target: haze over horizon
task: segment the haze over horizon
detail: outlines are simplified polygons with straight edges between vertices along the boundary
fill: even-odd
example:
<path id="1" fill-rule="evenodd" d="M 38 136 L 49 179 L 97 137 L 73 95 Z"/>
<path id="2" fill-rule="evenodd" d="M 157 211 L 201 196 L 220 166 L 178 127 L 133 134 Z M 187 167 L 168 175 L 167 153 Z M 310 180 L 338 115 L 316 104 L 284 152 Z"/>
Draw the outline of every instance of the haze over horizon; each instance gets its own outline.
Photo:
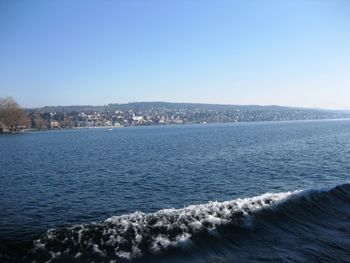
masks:
<path id="1" fill-rule="evenodd" d="M 350 109 L 350 16 L 350 1 L 292 1 L 288 2 L 268 1 L 186 1 L 166 2 L 157 0 L 151 1 L 49 1 L 37 0 L 33 1 L 0 1 L 0 97 L 13 96 L 21 106 L 29 108 L 56 105 L 104 105 L 110 103 L 126 103 L 136 101 L 155 101 L 221 104 L 253 105 L 274 105 L 342 110 Z"/>
<path id="2" fill-rule="evenodd" d="M 59 104 L 55 105 L 45 105 L 37 107 L 26 107 L 24 108 L 31 109 L 50 107 L 71 107 L 88 106 L 97 107 L 101 106 L 102 107 L 115 104 L 119 104 L 121 105 L 125 104 L 142 103 L 160 103 L 181 104 L 194 104 L 215 105 L 219 105 L 226 106 L 224 105 L 231 106 L 229 105 L 236 106 L 263 106 L 261 107 L 268 106 L 284 107 L 295 108 L 299 108 L 310 109 L 321 110 L 350 111 L 349 109 L 330 109 L 324 108 L 314 107 L 290 106 L 288 106 L 276 104 L 265 104 L 267 105 L 261 104 L 240 104 L 220 103 L 216 103 L 194 102 L 181 102 L 161 101 L 132 101 L 128 102 L 122 103 L 117 102 L 113 102 L 102 104 L 75 104 L 63 105 Z"/>

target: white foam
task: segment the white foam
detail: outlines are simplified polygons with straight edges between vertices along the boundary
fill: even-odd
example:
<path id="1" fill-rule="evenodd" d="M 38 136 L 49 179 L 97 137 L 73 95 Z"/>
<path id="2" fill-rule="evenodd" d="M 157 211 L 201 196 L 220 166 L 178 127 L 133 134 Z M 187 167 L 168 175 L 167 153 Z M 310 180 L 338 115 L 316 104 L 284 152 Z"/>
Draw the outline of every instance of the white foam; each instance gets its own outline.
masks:
<path id="1" fill-rule="evenodd" d="M 150 252 L 156 253 L 170 247 L 181 246 L 188 245 L 192 236 L 197 233 L 203 231 L 214 231 L 219 226 L 229 224 L 238 224 L 242 227 L 250 227 L 254 219 L 254 213 L 262 209 L 274 207 L 287 199 L 292 195 L 300 191 L 295 192 L 273 193 L 267 193 L 256 197 L 239 199 L 223 202 L 210 202 L 206 204 L 197 205 L 193 205 L 180 209 L 166 209 L 153 213 L 148 214 L 141 212 L 137 212 L 125 215 L 109 217 L 105 222 L 83 225 L 76 225 L 68 228 L 48 231 L 46 235 L 35 242 L 36 249 L 44 249 L 44 245 L 47 244 L 46 248 L 51 254 L 53 258 L 65 254 L 65 251 L 69 251 L 69 246 L 75 246 L 81 249 L 83 247 L 92 247 L 92 251 L 103 257 L 108 254 L 106 247 L 113 248 L 114 254 L 116 258 L 122 258 L 126 259 L 141 256 L 146 244 Z M 59 240 L 64 250 L 59 252 L 53 245 L 50 249 L 50 242 Z M 102 238 L 98 241 L 87 235 L 93 235 L 90 231 L 100 231 Z M 83 255 L 79 251 L 74 257 L 80 257 Z M 58 239 L 57 237 L 63 235 L 65 238 Z"/>

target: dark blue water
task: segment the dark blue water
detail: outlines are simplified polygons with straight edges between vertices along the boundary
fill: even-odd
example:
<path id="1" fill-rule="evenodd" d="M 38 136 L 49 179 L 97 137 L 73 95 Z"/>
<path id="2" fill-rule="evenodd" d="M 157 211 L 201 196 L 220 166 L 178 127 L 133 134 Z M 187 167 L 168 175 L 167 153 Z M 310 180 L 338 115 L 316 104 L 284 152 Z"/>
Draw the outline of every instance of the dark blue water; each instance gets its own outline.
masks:
<path id="1" fill-rule="evenodd" d="M 350 191 L 348 187 L 350 167 L 350 120 L 336 121 L 281 122 L 178 126 L 118 128 L 111 131 L 104 129 L 69 130 L 27 133 L 0 137 L 0 252 L 10 254 L 8 245 L 33 240 L 41 236 L 40 244 L 45 244 L 47 250 L 61 252 L 54 257 L 59 261 L 63 250 L 69 248 L 76 257 L 68 254 L 61 261 L 103 261 L 107 259 L 122 260 L 126 258 L 138 260 L 182 262 L 187 261 L 200 262 L 204 260 L 227 262 L 240 259 L 247 261 L 274 260 L 281 261 L 332 260 L 321 254 L 326 239 L 318 248 L 310 245 L 318 243 L 306 234 L 310 231 L 323 233 L 330 227 L 313 229 L 307 220 L 320 220 L 327 216 L 338 215 L 339 218 L 325 220 L 342 229 L 331 234 L 340 240 L 330 240 L 341 261 L 350 260 L 350 230 L 347 221 L 350 214 Z M 285 192 L 300 189 L 330 189 L 319 193 L 308 193 L 310 203 L 304 205 L 303 200 L 285 205 L 272 213 L 260 212 L 260 208 L 281 201 L 301 194 Z M 60 235 L 69 240 L 81 228 L 71 230 L 70 226 L 85 224 L 83 234 L 89 236 L 90 249 L 85 247 L 80 239 L 63 246 L 56 237 Z M 301 225 L 296 225 L 292 235 L 287 231 L 286 226 L 277 227 L 280 221 L 266 227 L 277 218 L 283 218 L 284 209 L 293 209 L 306 218 L 285 218 L 281 221 L 296 224 L 301 220 Z M 249 220 L 247 229 L 246 211 L 240 210 L 242 205 L 237 199 L 258 196 L 268 192 L 284 192 L 281 196 L 262 197 L 257 211 L 255 201 L 248 200 L 244 202 L 249 215 L 254 214 L 254 223 Z M 207 208 L 198 215 L 198 205 L 188 210 L 171 210 L 172 215 L 161 209 L 180 208 L 207 203 L 218 200 L 218 206 Z M 100 235 L 112 231 L 117 236 L 123 236 L 130 244 L 121 246 L 121 241 L 108 242 L 109 249 Z M 304 244 L 307 248 L 299 253 L 287 248 L 298 247 L 299 235 L 305 235 Z M 166 229 L 154 230 L 152 219 L 170 226 Z M 275 240 L 287 235 L 288 246 L 280 248 Z M 200 235 L 208 235 L 208 231 L 215 231 L 220 237 L 205 236 L 206 243 L 201 242 Z M 204 232 L 193 227 L 194 218 L 203 225 Z M 330 203 L 324 214 L 314 207 L 325 205 L 326 201 Z M 250 259 L 250 252 L 262 249 L 258 257 Z M 119 229 L 125 220 L 133 230 Z M 42 252 L 35 260 L 47 260 L 49 256 Z M 214 215 L 223 220 L 216 224 L 208 215 Z M 113 216 L 125 216 L 123 220 L 113 217 L 112 223 L 103 221 Z M 50 228 L 58 229 L 59 233 L 44 234 Z M 232 200 L 234 209 L 221 202 Z M 168 237 L 167 241 L 153 242 L 161 237 Z M 304 214 L 310 210 L 307 206 L 314 208 L 312 215 Z M 226 209 L 231 211 L 228 217 L 221 212 Z M 129 214 L 136 211 L 144 212 L 138 216 Z M 141 235 L 144 240 L 140 244 L 136 242 Z M 92 242 L 90 237 L 99 237 L 98 241 Z M 309 252 L 316 250 L 320 258 Z M 179 229 L 173 226 L 182 220 Z M 179 214 L 185 214 L 187 219 L 183 219 Z M 170 240 L 172 245 L 163 245 Z M 317 200 L 323 198 L 323 205 Z M 203 215 L 208 225 L 203 223 Z M 176 233 L 169 235 L 170 230 Z M 219 243 L 224 240 L 225 246 Z"/>

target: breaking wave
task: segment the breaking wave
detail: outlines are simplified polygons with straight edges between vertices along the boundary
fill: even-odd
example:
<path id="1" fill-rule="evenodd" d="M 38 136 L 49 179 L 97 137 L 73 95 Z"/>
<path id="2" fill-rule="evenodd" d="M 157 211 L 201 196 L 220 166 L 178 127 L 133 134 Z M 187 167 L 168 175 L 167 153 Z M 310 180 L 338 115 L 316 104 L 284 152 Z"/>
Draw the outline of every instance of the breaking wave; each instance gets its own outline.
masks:
<path id="1" fill-rule="evenodd" d="M 110 217 L 103 222 L 70 226 L 50 230 L 32 243 L 20 257 L 24 260 L 42 262 L 69 262 L 73 261 L 84 262 L 156 261 L 173 262 L 182 262 L 181 255 L 187 259 L 186 261 L 199 262 L 207 261 L 224 262 L 234 259 L 246 261 L 276 260 L 289 261 L 310 261 L 334 260 L 343 261 L 350 260 L 350 184 L 344 184 L 330 189 L 313 190 L 276 193 L 267 193 L 260 196 L 223 202 L 212 202 L 200 205 L 193 205 L 180 209 L 167 209 L 152 213 L 137 212 L 130 214 Z M 12 256 L 3 254 L 3 259 L 12 260 Z M 329 250 L 329 255 L 322 255 Z"/>

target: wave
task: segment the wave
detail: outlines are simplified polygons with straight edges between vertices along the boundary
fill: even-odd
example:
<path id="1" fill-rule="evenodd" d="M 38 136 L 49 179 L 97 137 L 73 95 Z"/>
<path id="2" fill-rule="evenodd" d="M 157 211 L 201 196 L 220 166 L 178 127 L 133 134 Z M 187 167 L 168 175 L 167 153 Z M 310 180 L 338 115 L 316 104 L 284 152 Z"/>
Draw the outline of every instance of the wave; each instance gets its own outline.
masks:
<path id="1" fill-rule="evenodd" d="M 102 222 L 96 223 L 77 225 L 50 230 L 38 239 L 34 241 L 22 256 L 23 260 L 36 261 L 67 262 L 71 261 L 88 262 L 152 261 L 177 262 L 189 261 L 198 262 L 209 261 L 224 262 L 234 259 L 241 261 L 257 261 L 266 260 L 298 261 L 303 262 L 307 259 L 331 259 L 335 255 L 328 257 L 321 251 L 336 251 L 338 260 L 350 260 L 350 224 L 350 188 L 350 184 L 343 184 L 330 189 L 324 189 L 278 193 L 267 193 L 260 196 L 223 202 L 212 202 L 200 205 L 193 205 L 180 209 L 167 209 L 152 213 L 137 212 L 120 216 L 114 216 Z M 299 248 L 303 244 L 306 248 Z"/>

